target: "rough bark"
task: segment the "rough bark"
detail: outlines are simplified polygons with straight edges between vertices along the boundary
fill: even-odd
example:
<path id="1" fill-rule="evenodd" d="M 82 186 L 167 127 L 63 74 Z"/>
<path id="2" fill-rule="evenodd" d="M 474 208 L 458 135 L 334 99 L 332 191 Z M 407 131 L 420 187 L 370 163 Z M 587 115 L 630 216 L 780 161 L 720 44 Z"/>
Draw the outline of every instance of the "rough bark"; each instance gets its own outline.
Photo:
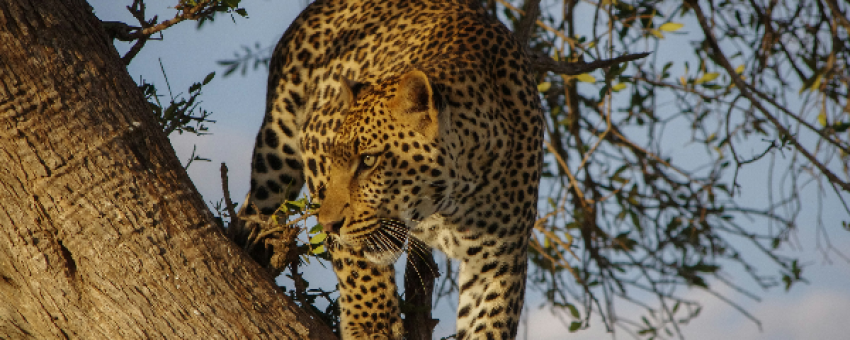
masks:
<path id="1" fill-rule="evenodd" d="M 274 286 L 273 279 L 223 235 L 175 156 L 172 147 L 155 122 L 145 102 L 87 4 L 81 0 L 0 0 L 0 339 L 134 339 L 333 338 L 331 331 L 303 312 Z"/>

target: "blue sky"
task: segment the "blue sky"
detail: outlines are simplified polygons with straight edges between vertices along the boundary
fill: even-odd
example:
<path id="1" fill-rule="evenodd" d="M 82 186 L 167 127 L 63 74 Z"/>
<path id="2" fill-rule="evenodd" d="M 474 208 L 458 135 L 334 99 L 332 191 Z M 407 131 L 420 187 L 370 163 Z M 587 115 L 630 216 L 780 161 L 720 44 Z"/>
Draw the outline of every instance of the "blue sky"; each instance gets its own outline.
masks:
<path id="1" fill-rule="evenodd" d="M 135 80 L 142 77 L 165 93 L 165 83 L 160 71 L 159 59 L 167 72 L 171 88 L 176 92 L 185 91 L 192 83 L 201 81 L 209 71 L 217 71 L 218 75 L 204 90 L 202 108 L 214 112 L 210 136 L 173 135 L 171 139 L 176 152 L 185 163 L 195 145 L 199 155 L 211 159 L 211 163 L 195 162 L 188 171 L 198 189 L 207 201 L 216 201 L 222 196 L 218 169 L 221 162 L 226 162 L 230 170 L 230 189 L 235 200 L 241 201 L 248 189 L 251 152 L 255 135 L 263 115 L 267 71 L 263 68 L 243 76 L 221 77 L 223 70 L 215 61 L 229 58 L 244 45 L 272 46 L 306 3 L 302 0 L 258 0 L 243 2 L 251 18 L 245 19 L 237 16 L 234 22 L 224 15 L 198 32 L 194 23 L 182 23 L 165 31 L 163 41 L 150 41 L 128 68 Z M 687 339 L 846 339 L 850 330 L 850 264 L 835 256 L 824 257 L 817 249 L 815 238 L 816 212 L 816 195 L 808 189 L 806 203 L 810 205 L 798 218 L 799 230 L 795 236 L 794 247 L 783 246 L 784 254 L 800 259 L 805 266 L 805 277 L 812 283 L 796 285 L 789 293 L 778 287 L 765 292 L 744 280 L 732 280 L 758 293 L 762 302 L 755 301 L 733 291 L 724 292 L 730 299 L 740 304 L 763 323 L 762 330 L 728 305 L 699 290 L 679 291 L 680 295 L 703 302 L 704 306 L 701 316 L 681 328 Z M 542 299 L 530 293 L 527 304 L 525 327 L 520 332 L 521 338 L 526 333 L 528 339 L 589 339 L 612 338 L 597 322 L 590 329 L 567 335 L 566 328 L 570 321 L 568 316 L 553 316 L 546 307 L 540 308 Z M 90 2 L 101 20 L 119 20 L 132 23 L 132 19 L 124 8 L 131 0 L 95 0 Z M 763 194 L 764 168 L 748 167 L 742 174 L 744 189 L 743 199 L 758 200 Z M 453 302 L 442 303 L 434 315 L 442 320 L 437 329 L 437 336 L 446 336 L 454 332 Z M 834 197 L 827 195 L 824 199 L 823 223 L 833 227 L 841 220 L 849 220 Z M 170 9 L 177 1 L 148 0 L 148 16 L 158 14 L 161 20 L 172 17 L 176 11 Z M 850 254 L 850 234 L 837 228 L 828 228 L 832 244 Z M 332 282 L 333 274 L 330 269 L 310 268 L 306 278 L 312 282 Z M 636 315 L 643 311 L 623 304 L 617 312 L 622 316 Z M 667 46 L 687 43 L 686 37 L 671 37 Z M 672 157 L 687 156 L 688 150 L 672 151 Z M 615 338 L 629 338 L 628 334 L 619 332 Z M 118 46 L 122 54 L 127 46 Z M 753 225 L 759 229 L 767 226 Z"/>

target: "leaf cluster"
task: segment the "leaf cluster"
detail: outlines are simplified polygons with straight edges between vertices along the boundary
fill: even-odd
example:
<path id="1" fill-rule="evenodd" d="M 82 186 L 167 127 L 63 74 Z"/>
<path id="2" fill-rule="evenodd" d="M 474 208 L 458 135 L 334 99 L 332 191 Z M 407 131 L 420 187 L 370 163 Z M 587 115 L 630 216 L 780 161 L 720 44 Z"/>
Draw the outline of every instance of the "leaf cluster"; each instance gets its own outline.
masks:
<path id="1" fill-rule="evenodd" d="M 187 97 L 184 97 L 182 92 L 175 95 L 171 91 L 170 85 L 168 85 L 169 98 L 167 103 L 163 103 L 160 99 L 161 95 L 159 94 L 155 85 L 145 82 L 143 79 L 139 87 L 148 101 L 149 106 L 163 131 L 168 135 L 176 131 L 181 134 L 185 132 L 191 133 L 199 136 L 208 134 L 208 128 L 204 123 L 214 123 L 215 121 L 208 119 L 212 113 L 199 107 L 201 103 L 198 99 L 202 93 L 201 90 L 206 85 L 214 78 L 215 72 L 211 72 L 200 82 L 193 83 L 188 89 Z M 166 83 L 169 83 L 166 76 Z"/>

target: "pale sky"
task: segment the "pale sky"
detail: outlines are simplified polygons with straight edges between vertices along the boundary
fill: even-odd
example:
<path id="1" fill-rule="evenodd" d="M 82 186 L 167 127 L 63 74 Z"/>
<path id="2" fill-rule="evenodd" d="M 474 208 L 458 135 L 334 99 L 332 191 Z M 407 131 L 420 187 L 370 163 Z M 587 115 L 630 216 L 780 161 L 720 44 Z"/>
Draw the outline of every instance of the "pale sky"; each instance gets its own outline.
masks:
<path id="1" fill-rule="evenodd" d="M 201 137 L 175 135 L 171 138 L 176 152 L 185 164 L 195 144 L 200 156 L 212 159 L 211 163 L 195 162 L 188 172 L 206 201 L 216 201 L 221 197 L 219 165 L 225 161 L 230 169 L 230 189 L 234 200 L 241 201 L 248 189 L 251 153 L 255 136 L 263 115 L 267 71 L 263 68 L 249 72 L 247 76 L 220 77 L 224 70 L 215 61 L 229 58 L 244 45 L 251 46 L 258 42 L 263 46 L 272 46 L 305 4 L 301 0 L 243 1 L 250 16 L 248 20 L 237 16 L 235 24 L 229 17 L 221 16 L 200 31 L 195 30 L 195 23 L 182 23 L 165 31 L 163 41 L 150 41 L 129 67 L 130 72 L 137 81 L 142 76 L 159 88 L 161 94 L 168 94 L 159 67 L 160 58 L 175 92 L 184 92 L 194 82 L 199 82 L 211 70 L 219 74 L 204 90 L 202 107 L 214 113 L 212 117 L 217 123 L 210 125 L 213 135 Z M 800 217 L 796 248 L 784 247 L 786 256 L 798 257 L 805 266 L 804 274 L 811 284 L 799 284 L 786 293 L 780 286 L 763 292 L 749 281 L 738 276 L 733 280 L 759 295 L 763 299 L 759 303 L 733 291 L 723 291 L 728 298 L 739 303 L 762 322 L 762 331 L 733 308 L 699 290 L 680 290 L 678 294 L 705 303 L 701 315 L 681 329 L 687 339 L 698 340 L 707 339 L 850 339 L 850 264 L 835 256 L 824 257 L 816 248 L 814 227 L 816 215 L 814 198 L 803 203 L 812 205 Z M 520 339 L 527 333 L 527 339 L 629 339 L 629 334 L 618 332 L 616 336 L 606 335 L 597 315 L 589 329 L 570 334 L 566 330 L 570 317 L 563 317 L 564 323 L 545 308 L 540 309 L 541 297 L 530 294 L 527 303 L 527 327 L 520 329 Z M 120 20 L 133 23 L 125 8 L 132 0 L 92 0 L 91 4 L 100 18 L 109 21 Z M 753 183 L 764 182 L 759 168 L 752 167 L 743 172 L 745 199 L 759 199 L 764 189 Z M 441 304 L 435 312 L 435 317 L 441 319 L 436 336 L 447 336 L 454 332 L 453 302 Z M 833 226 L 841 220 L 848 220 L 833 195 L 824 198 L 824 222 Z M 148 16 L 159 14 L 161 20 L 172 17 L 176 11 L 167 8 L 178 1 L 148 0 Z M 850 256 L 850 233 L 836 228 L 829 228 L 832 244 Z M 307 274 L 307 279 L 312 282 L 335 280 L 332 271 L 315 266 Z M 623 305 L 618 310 L 618 315 L 637 320 L 643 311 Z M 672 46 L 688 41 L 671 41 Z M 118 46 L 122 54 L 127 46 Z M 774 274 L 767 270 L 761 274 Z"/>

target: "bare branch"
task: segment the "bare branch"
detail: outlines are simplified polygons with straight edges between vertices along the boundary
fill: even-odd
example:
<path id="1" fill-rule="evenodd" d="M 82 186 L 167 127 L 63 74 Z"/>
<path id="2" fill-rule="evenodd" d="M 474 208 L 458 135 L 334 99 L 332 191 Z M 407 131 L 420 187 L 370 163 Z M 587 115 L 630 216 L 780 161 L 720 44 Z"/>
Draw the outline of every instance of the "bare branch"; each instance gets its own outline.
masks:
<path id="1" fill-rule="evenodd" d="M 227 212 L 230 216 L 230 221 L 229 230 L 236 230 L 240 229 L 241 221 L 237 215 L 234 208 L 236 208 L 232 202 L 231 197 L 229 190 L 228 177 L 228 169 L 225 163 L 222 162 L 221 165 L 220 170 L 222 186 L 223 193 Z"/>
<path id="2" fill-rule="evenodd" d="M 709 44 L 714 52 L 714 55 L 720 66 L 724 68 L 730 76 L 735 85 L 739 88 L 741 92 L 773 125 L 778 130 L 781 135 L 785 136 L 791 145 L 816 167 L 832 182 L 838 184 L 845 192 L 850 192 L 850 183 L 846 182 L 839 178 L 823 164 L 794 138 L 788 129 L 761 104 L 757 97 L 751 92 L 752 86 L 744 81 L 737 73 L 722 51 L 715 37 L 706 17 L 697 0 L 687 0 L 688 4 L 692 7 Z"/>
<path id="3" fill-rule="evenodd" d="M 197 2 L 194 6 L 187 8 L 185 4 L 175 7 L 182 12 L 180 12 L 173 18 L 152 26 L 147 27 L 136 33 L 137 36 L 149 36 L 166 29 L 180 22 L 187 20 L 195 20 L 204 16 L 208 15 L 213 12 L 211 5 L 215 3 L 215 0 L 202 0 Z"/>
<path id="4" fill-rule="evenodd" d="M 838 4 L 836 0 L 825 0 L 829 8 L 833 13 L 833 17 L 837 22 L 840 25 L 846 30 L 848 35 L 850 35 L 850 21 L 847 17 L 846 14 L 841 12 Z"/>
<path id="5" fill-rule="evenodd" d="M 533 29 L 539 15 L 539 4 L 540 0 L 527 0 L 525 7 L 526 9 L 525 14 L 520 21 L 515 29 L 514 33 L 518 40 L 523 46 L 527 46 L 532 35 Z"/>
<path id="6" fill-rule="evenodd" d="M 597 69 L 610 67 L 620 63 L 641 59 L 649 55 L 650 53 L 627 54 L 615 58 L 596 60 L 589 63 L 581 62 L 559 62 L 541 53 L 531 53 L 530 57 L 531 61 L 531 66 L 535 71 L 542 72 L 553 72 L 558 74 L 571 75 L 577 75 L 589 72 Z"/>

